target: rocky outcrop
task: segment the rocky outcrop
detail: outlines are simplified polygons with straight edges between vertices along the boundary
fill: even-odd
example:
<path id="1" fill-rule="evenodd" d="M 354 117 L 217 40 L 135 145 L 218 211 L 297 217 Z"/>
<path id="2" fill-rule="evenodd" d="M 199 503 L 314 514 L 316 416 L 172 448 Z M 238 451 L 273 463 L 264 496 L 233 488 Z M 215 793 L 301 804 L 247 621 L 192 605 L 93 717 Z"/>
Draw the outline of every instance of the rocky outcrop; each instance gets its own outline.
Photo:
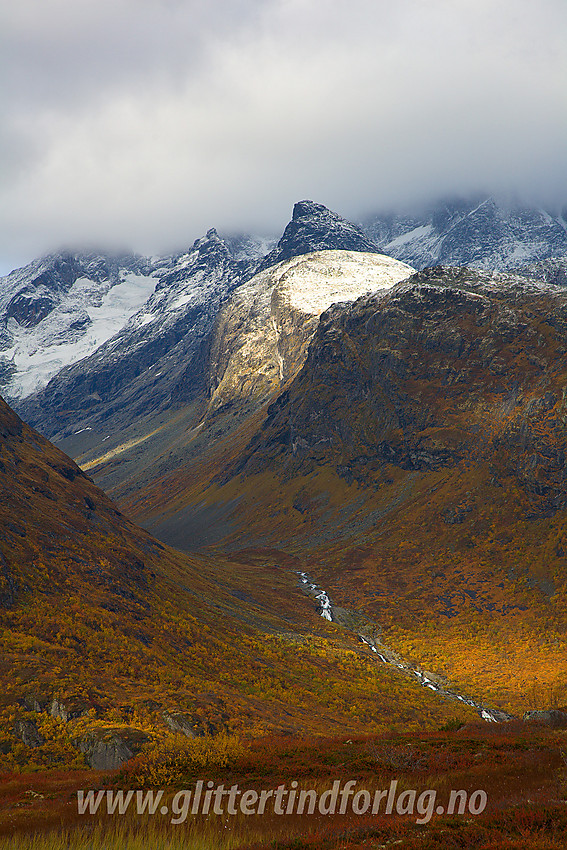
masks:
<path id="1" fill-rule="evenodd" d="M 41 746 L 45 743 L 45 739 L 38 730 L 37 725 L 34 721 L 21 719 L 14 722 L 14 731 L 17 737 L 28 747 L 35 748 Z"/>
<path id="2" fill-rule="evenodd" d="M 360 227 L 350 222 L 323 206 L 310 200 L 303 200 L 294 205 L 292 219 L 286 227 L 282 237 L 275 248 L 262 259 L 257 271 L 262 271 L 282 261 L 315 251 L 330 250 L 339 250 L 369 253 L 380 253 L 379 249 L 374 241 L 366 235 Z"/>
<path id="3" fill-rule="evenodd" d="M 74 700 L 70 702 L 65 702 L 58 698 L 54 698 L 51 703 L 49 710 L 51 716 L 66 723 L 72 720 L 80 717 L 88 713 L 90 707 L 79 701 Z"/>
<path id="4" fill-rule="evenodd" d="M 84 755 L 89 766 L 96 770 L 114 770 L 135 756 L 149 739 L 148 736 L 136 729 L 121 728 L 119 729 L 100 729 L 94 730 L 75 741 L 75 745 Z"/>
<path id="5" fill-rule="evenodd" d="M 554 729 L 563 729 L 567 728 L 567 712 L 556 709 L 548 709 L 546 710 L 534 710 L 526 712 L 523 716 L 523 720 L 528 723 Z"/>
<path id="6" fill-rule="evenodd" d="M 192 720 L 181 712 L 162 712 L 163 719 L 166 725 L 171 731 L 183 734 L 190 739 L 198 736 Z"/>

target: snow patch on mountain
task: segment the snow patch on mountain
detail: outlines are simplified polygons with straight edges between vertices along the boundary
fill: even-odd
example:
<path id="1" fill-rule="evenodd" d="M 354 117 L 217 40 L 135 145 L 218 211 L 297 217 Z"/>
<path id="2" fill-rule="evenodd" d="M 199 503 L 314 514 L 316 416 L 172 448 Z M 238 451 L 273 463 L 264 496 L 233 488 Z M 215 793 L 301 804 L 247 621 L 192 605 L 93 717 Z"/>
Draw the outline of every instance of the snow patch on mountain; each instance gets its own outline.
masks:
<path id="1" fill-rule="evenodd" d="M 363 295 L 389 288 L 414 272 L 413 268 L 390 257 L 378 254 L 360 253 L 344 251 L 317 252 L 290 262 L 281 280 L 280 292 L 284 297 L 288 296 L 291 306 L 307 314 L 319 315 L 333 303 L 340 301 L 351 301 Z"/>
<path id="2" fill-rule="evenodd" d="M 485 270 L 504 271 L 517 267 L 567 255 L 567 237 L 564 214 L 553 215 L 544 209 L 524 206 L 517 202 L 510 203 L 494 197 L 444 200 L 420 213 L 410 216 L 398 214 L 375 215 L 362 223 L 363 230 L 384 252 L 421 269 L 427 266 L 442 265 L 452 266 L 463 265 Z"/>
<path id="3" fill-rule="evenodd" d="M 22 418 L 57 439 L 63 439 L 88 426 L 95 431 L 102 426 L 107 434 L 112 420 L 112 431 L 121 433 L 125 427 L 148 413 L 190 401 L 204 388 L 206 373 L 205 362 L 208 338 L 221 305 L 236 286 L 254 271 L 254 262 L 234 260 L 228 248 L 212 228 L 187 251 L 156 261 L 150 269 L 150 288 L 155 287 L 149 296 L 115 333 L 87 356 L 59 371 L 46 386 L 14 405 Z"/>
<path id="4" fill-rule="evenodd" d="M 407 232 L 400 235 L 387 243 L 390 248 L 395 248 L 400 247 L 408 243 L 415 243 L 424 240 L 432 234 L 433 231 L 432 224 L 420 225 Z M 434 237 L 431 241 L 432 246 L 436 241 Z"/>
<path id="5" fill-rule="evenodd" d="M 151 276 L 126 271 L 118 282 L 107 281 L 101 282 L 84 277 L 77 279 L 62 298 L 57 308 L 52 310 L 33 327 L 25 327 L 13 318 L 8 319 L 6 326 L 7 344 L 0 352 L 11 373 L 10 380 L 2 390 L 9 399 L 23 398 L 43 387 L 63 368 L 88 356 L 117 333 L 153 292 L 157 280 Z"/>

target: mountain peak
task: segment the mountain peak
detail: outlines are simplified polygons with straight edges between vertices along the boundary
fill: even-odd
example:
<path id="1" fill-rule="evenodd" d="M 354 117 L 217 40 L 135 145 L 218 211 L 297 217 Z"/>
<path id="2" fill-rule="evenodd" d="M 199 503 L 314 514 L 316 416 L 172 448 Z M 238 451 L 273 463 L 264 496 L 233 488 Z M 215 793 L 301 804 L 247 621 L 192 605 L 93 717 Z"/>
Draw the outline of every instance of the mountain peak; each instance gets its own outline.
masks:
<path id="1" fill-rule="evenodd" d="M 473 195 L 467 198 L 447 198 L 414 215 L 392 214 L 374 216 L 362 224 L 363 231 L 386 253 L 419 269 L 435 265 L 452 266 L 462 265 L 493 271 L 505 271 L 564 256 L 567 250 L 567 226 L 561 213 L 557 211 L 553 214 L 521 202 L 518 198 L 493 195 Z"/>
<path id="2" fill-rule="evenodd" d="M 282 261 L 297 256 L 323 250 L 341 250 L 370 253 L 381 253 L 376 245 L 364 233 L 361 228 L 343 218 L 323 205 L 310 200 L 301 200 L 294 205 L 292 219 L 285 228 L 283 235 L 275 248 L 263 260 L 258 270 L 261 271 Z"/>
<path id="3" fill-rule="evenodd" d="M 216 229 L 214 227 L 207 230 L 206 234 L 200 237 L 195 240 L 191 249 L 193 251 L 197 251 L 205 246 L 209 248 L 212 244 L 218 246 L 220 243 L 224 245 Z M 182 252 L 185 254 L 188 252 Z M 182 254 L 178 255 L 182 257 Z"/>
<path id="4" fill-rule="evenodd" d="M 302 200 L 295 203 L 292 215 L 292 220 L 295 221 L 302 218 L 311 217 L 318 214 L 323 214 L 331 212 L 323 205 L 310 200 Z"/>

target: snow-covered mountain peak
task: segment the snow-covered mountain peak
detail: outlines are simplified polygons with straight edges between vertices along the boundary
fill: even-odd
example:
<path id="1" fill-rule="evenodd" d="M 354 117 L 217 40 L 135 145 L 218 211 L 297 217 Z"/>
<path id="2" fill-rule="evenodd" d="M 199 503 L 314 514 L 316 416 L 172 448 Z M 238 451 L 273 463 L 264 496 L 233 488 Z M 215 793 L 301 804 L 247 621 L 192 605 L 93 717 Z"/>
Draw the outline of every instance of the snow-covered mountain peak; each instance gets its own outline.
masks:
<path id="1" fill-rule="evenodd" d="M 373 216 L 362 224 L 364 231 L 383 251 L 418 268 L 437 265 L 470 267 L 494 271 L 504 271 L 554 258 L 564 257 L 567 253 L 567 224 L 562 214 L 552 214 L 538 207 L 529 207 L 518 202 L 505 201 L 493 196 L 477 197 L 466 199 L 454 199 L 442 201 L 413 216 L 393 214 Z"/>
<path id="2" fill-rule="evenodd" d="M 265 256 L 258 269 L 266 269 L 286 259 L 320 250 L 342 250 L 372 253 L 379 253 L 379 249 L 359 227 L 322 205 L 309 200 L 303 200 L 294 205 L 292 218 L 286 227 L 282 237 L 275 248 Z"/>
<path id="3" fill-rule="evenodd" d="M 181 253 L 145 262 L 144 269 L 120 265 L 122 277 L 111 277 L 104 257 L 81 258 L 81 269 L 73 269 L 73 254 L 60 258 L 53 270 L 38 266 L 18 287 L 3 287 L 0 296 L 10 295 L 0 310 L 0 393 L 23 367 L 15 354 L 16 340 L 30 365 L 29 378 L 39 375 L 44 383 L 52 372 L 40 372 L 41 365 L 61 354 L 61 369 L 44 389 L 15 404 L 21 416 L 57 439 L 87 428 L 120 431 L 143 415 L 199 402 L 199 418 L 209 399 L 221 408 L 238 384 L 253 404 L 275 391 L 298 369 L 320 314 L 334 302 L 351 300 L 407 278 L 413 267 L 478 264 L 501 271 L 537 262 L 537 276 L 555 283 L 564 282 L 567 233 L 563 215 L 478 197 L 444 202 L 424 212 L 376 217 L 362 229 L 314 201 L 299 201 L 275 249 L 269 239 L 244 236 L 221 237 L 213 227 Z M 102 307 L 115 308 L 121 284 L 137 282 L 124 273 L 149 277 L 147 292 L 139 293 L 138 309 L 123 308 L 124 325 L 109 339 L 97 331 L 106 324 L 108 334 L 115 330 L 101 312 Z M 77 353 L 80 339 L 88 349 Z"/>
<path id="4" fill-rule="evenodd" d="M 253 273 L 256 264 L 249 261 L 235 261 L 228 247 L 212 228 L 187 251 L 156 261 L 153 267 L 149 290 L 119 328 L 78 363 L 74 361 L 56 375 L 43 390 L 30 396 L 17 405 L 19 413 L 29 421 L 38 422 L 51 434 L 62 432 L 67 436 L 83 429 L 92 429 L 112 415 L 114 428 L 120 428 L 118 421 L 129 423 L 147 412 L 189 398 L 199 391 L 204 380 L 203 352 L 219 309 L 235 287 Z"/>

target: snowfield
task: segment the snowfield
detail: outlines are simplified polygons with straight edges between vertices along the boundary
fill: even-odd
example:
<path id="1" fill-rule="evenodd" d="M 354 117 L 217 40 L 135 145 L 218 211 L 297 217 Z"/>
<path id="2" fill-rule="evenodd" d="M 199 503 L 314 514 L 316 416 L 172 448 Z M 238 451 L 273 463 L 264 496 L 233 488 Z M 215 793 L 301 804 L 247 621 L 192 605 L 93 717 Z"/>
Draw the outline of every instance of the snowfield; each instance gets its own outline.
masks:
<path id="1" fill-rule="evenodd" d="M 265 271 L 261 272 L 236 290 L 235 294 L 241 301 L 258 307 L 268 305 L 273 290 L 277 286 L 281 297 L 285 298 L 293 308 L 306 314 L 318 316 L 332 304 L 338 302 L 352 301 L 362 296 L 389 288 L 413 274 L 415 270 L 408 265 L 385 255 L 341 250 L 327 250 L 314 252 L 283 261 Z"/>
<path id="2" fill-rule="evenodd" d="M 63 368 L 88 356 L 117 333 L 139 309 L 153 292 L 157 282 L 154 277 L 139 275 L 129 272 L 124 275 L 120 282 L 113 285 L 109 282 L 100 283 L 86 278 L 78 278 L 61 300 L 60 304 L 34 327 L 23 327 L 13 318 L 9 319 L 6 326 L 9 345 L 0 350 L 0 354 L 14 369 L 11 379 L 4 390 L 5 395 L 12 399 L 22 398 L 47 385 L 50 379 Z"/>

